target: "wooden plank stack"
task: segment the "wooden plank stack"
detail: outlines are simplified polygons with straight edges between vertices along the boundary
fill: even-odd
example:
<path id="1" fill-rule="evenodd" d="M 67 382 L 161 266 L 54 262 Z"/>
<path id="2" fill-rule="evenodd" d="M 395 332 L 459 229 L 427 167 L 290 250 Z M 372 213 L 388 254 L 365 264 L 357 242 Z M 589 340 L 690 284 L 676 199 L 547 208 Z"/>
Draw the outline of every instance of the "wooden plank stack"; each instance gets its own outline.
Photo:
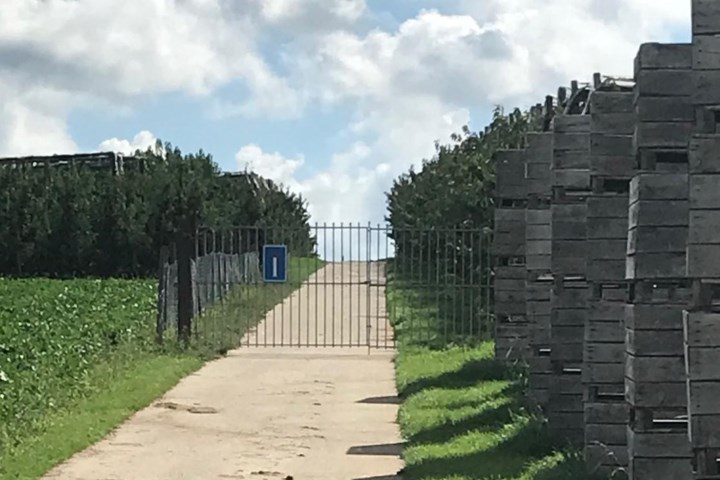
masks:
<path id="1" fill-rule="evenodd" d="M 692 4 L 692 66 L 693 72 L 692 101 L 696 122 L 689 148 L 689 224 L 687 254 L 687 275 L 693 283 L 693 300 L 683 320 L 690 445 L 692 451 L 695 479 L 720 479 L 720 331 L 720 308 L 718 304 L 720 277 L 720 132 L 717 125 L 720 121 L 720 1 L 694 0 Z"/>
<path id="2" fill-rule="evenodd" d="M 527 204 L 527 188 L 525 178 L 525 150 L 506 150 L 495 153 L 496 175 L 495 208 L 495 231 L 493 243 L 493 254 L 496 261 L 494 286 L 495 304 L 495 340 L 496 358 L 503 360 L 527 359 L 529 353 L 528 326 L 526 316 L 526 299 L 525 280 L 526 276 L 525 245 L 525 211 Z"/>
<path id="3" fill-rule="evenodd" d="M 629 462 L 628 473 L 632 480 L 691 479 L 690 447 L 687 430 L 684 361 L 682 338 L 683 309 L 687 303 L 690 291 L 685 274 L 685 254 L 688 226 L 687 146 L 693 123 L 691 99 L 691 46 L 683 44 L 642 44 L 635 62 L 635 108 L 636 116 L 634 148 L 641 170 L 630 183 L 626 277 L 630 282 L 626 318 L 626 350 L 625 389 L 629 409 L 628 442 Z"/>
<path id="4" fill-rule="evenodd" d="M 635 124 L 633 82 L 605 78 L 595 74 L 595 88 L 590 98 L 591 132 L 590 159 L 590 173 L 592 193 L 588 201 L 587 225 L 588 247 L 588 279 L 591 294 L 584 334 L 583 385 L 585 434 L 584 454 L 589 470 L 608 476 L 628 466 L 627 440 L 627 427 L 628 413 L 624 395 L 624 361 L 625 345 L 624 314 L 626 299 L 625 268 L 628 216 L 628 194 L 630 180 L 637 171 L 632 142 Z"/>
<path id="5" fill-rule="evenodd" d="M 549 383 L 552 377 L 550 358 L 550 298 L 552 287 L 551 262 L 551 217 L 550 202 L 552 194 L 551 169 L 553 146 L 553 133 L 548 131 L 527 134 L 526 140 L 526 178 L 528 189 L 528 207 L 526 211 L 526 265 L 527 269 L 526 288 L 526 315 L 529 326 L 529 395 L 537 405 L 545 408 L 549 400 Z M 545 118 L 550 120 L 554 111 L 553 98 L 547 96 L 544 111 Z"/>
<path id="6" fill-rule="evenodd" d="M 586 277 L 587 273 L 587 206 L 586 199 L 590 191 L 590 171 L 589 158 L 590 136 L 590 116 L 584 114 L 590 87 L 579 88 L 574 81 L 571 94 L 563 113 L 553 119 L 553 144 L 551 224 L 552 228 L 551 269 L 554 284 L 551 296 L 551 341 L 550 354 L 553 376 L 550 383 L 547 413 L 549 429 L 552 433 L 574 445 L 581 446 L 584 440 L 582 386 L 583 339 L 589 293 Z"/>

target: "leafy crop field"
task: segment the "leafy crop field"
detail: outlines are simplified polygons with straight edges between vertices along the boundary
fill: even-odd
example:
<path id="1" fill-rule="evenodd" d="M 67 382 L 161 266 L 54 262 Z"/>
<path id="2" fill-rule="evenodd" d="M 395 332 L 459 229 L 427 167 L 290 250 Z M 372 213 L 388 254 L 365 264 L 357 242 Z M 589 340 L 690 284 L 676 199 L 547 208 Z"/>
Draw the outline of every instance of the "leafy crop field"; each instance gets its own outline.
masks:
<path id="1" fill-rule="evenodd" d="M 99 360 L 115 352 L 134 350 L 147 350 L 153 339 L 153 324 L 155 289 L 154 282 L 146 281 L 102 280 L 82 280 L 64 281 L 44 279 L 14 280 L 0 278 L 0 358 L 0 440 L 3 445 L 13 445 L 20 432 L 41 428 L 42 420 L 46 413 L 72 402 L 89 388 L 88 373 Z"/>

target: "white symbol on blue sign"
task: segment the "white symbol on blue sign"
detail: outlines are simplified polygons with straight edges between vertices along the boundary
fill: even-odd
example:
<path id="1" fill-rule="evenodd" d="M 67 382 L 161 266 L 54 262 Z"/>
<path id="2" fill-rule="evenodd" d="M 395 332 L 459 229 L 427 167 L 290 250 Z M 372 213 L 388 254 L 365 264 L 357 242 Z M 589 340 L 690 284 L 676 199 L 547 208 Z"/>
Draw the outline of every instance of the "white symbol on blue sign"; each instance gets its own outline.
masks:
<path id="1" fill-rule="evenodd" d="M 265 283 L 282 283 L 287 282 L 287 267 L 288 262 L 287 247 L 284 245 L 265 245 L 263 251 L 263 278 Z"/>

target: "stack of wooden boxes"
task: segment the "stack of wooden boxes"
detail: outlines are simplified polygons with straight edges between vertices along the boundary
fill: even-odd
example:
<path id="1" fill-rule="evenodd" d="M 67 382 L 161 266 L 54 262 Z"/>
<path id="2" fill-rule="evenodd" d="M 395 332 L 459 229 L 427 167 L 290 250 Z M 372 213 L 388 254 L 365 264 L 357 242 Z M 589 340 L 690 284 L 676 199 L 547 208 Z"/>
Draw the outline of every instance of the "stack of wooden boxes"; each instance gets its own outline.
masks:
<path id="1" fill-rule="evenodd" d="M 553 197 L 551 207 L 551 270 L 554 284 L 551 296 L 551 364 L 553 375 L 549 387 L 549 401 L 547 410 L 548 424 L 551 432 L 575 445 L 581 446 L 584 440 L 582 387 L 581 377 L 583 354 L 583 339 L 589 293 L 586 280 L 587 270 L 587 199 L 590 189 L 589 147 L 590 143 L 590 116 L 584 113 L 590 91 L 590 87 L 578 88 L 574 81 L 571 94 L 564 112 L 553 119 L 553 154 L 552 175 Z"/>
<path id="2" fill-rule="evenodd" d="M 590 471 L 610 475 L 627 467 L 627 426 L 628 416 L 624 393 L 625 344 L 624 313 L 626 300 L 625 265 L 627 239 L 629 182 L 636 172 L 632 140 L 635 126 L 633 81 L 604 79 L 596 73 L 594 90 L 590 98 L 591 131 L 590 152 L 590 169 L 592 193 L 588 201 L 587 224 L 588 248 L 588 279 L 591 294 L 584 336 L 583 386 L 585 433 L 585 458 Z"/>
<path id="3" fill-rule="evenodd" d="M 693 83 L 692 101 L 695 113 L 696 123 L 689 150 L 689 229 L 687 252 L 687 275 L 693 282 L 693 302 L 684 315 L 684 335 L 689 423 L 689 435 L 694 462 L 695 478 L 699 480 L 720 479 L 720 354 L 720 307 L 718 303 L 720 280 L 720 24 L 720 1 L 693 0 L 692 17 L 693 47 L 692 55 Z"/>
<path id="4" fill-rule="evenodd" d="M 495 263 L 494 293 L 495 297 L 495 340 L 496 358 L 503 360 L 527 359 L 529 352 L 528 327 L 526 316 L 526 303 L 525 280 L 526 276 L 525 253 L 525 214 L 527 203 L 527 190 L 525 176 L 525 150 L 506 150 L 497 152 L 494 159 L 496 168 L 495 213 L 495 223 L 493 245 L 493 252 Z"/>
<path id="5" fill-rule="evenodd" d="M 553 144 L 553 134 L 549 131 L 527 133 L 526 166 L 526 177 L 528 192 L 528 205 L 526 213 L 526 261 L 527 273 L 526 290 L 527 294 L 526 313 L 529 326 L 530 354 L 528 359 L 529 367 L 529 393 L 534 403 L 545 408 L 549 399 L 549 383 L 552 377 L 550 358 L 550 298 L 552 287 L 551 262 L 551 219 L 550 202 L 552 194 L 551 171 Z M 554 108 L 552 97 L 547 97 L 544 115 L 547 120 L 551 119 Z"/>
<path id="6" fill-rule="evenodd" d="M 640 171 L 633 179 L 630 186 L 627 261 L 626 277 L 630 283 L 626 316 L 626 396 L 629 408 L 628 445 L 630 478 L 634 480 L 686 479 L 691 477 L 690 447 L 687 428 L 684 357 L 682 337 L 683 311 L 689 299 L 690 290 L 685 273 L 685 256 L 688 228 L 688 142 L 693 123 L 691 96 L 692 89 L 691 46 L 683 44 L 645 44 L 640 47 L 635 66 L 636 94 L 636 118 L 634 148 Z"/>

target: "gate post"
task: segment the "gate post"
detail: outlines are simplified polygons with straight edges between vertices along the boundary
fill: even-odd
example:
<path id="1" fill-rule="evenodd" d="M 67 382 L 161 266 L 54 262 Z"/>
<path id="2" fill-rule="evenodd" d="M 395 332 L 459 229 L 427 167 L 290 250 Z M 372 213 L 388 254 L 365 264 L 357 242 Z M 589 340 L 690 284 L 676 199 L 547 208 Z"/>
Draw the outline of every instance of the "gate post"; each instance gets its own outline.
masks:
<path id="1" fill-rule="evenodd" d="M 195 247 L 195 243 L 193 237 L 194 227 L 194 223 L 191 218 L 185 217 L 181 221 L 179 230 L 176 237 L 178 278 L 178 340 L 186 346 L 188 345 L 192 329 L 192 319 L 194 311 L 192 268 L 192 263 Z"/>

